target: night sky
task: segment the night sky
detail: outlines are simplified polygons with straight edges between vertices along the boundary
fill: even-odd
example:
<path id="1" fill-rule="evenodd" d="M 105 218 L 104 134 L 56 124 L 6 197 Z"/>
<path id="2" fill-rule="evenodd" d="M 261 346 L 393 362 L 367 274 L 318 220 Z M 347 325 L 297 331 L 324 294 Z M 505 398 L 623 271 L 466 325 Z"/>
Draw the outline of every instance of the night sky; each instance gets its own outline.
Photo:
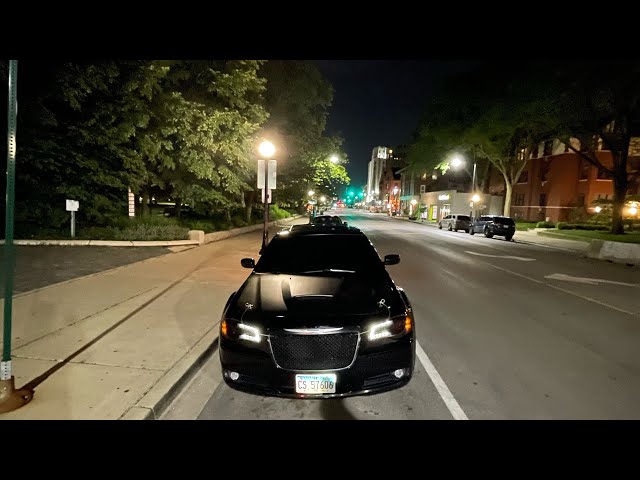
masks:
<path id="1" fill-rule="evenodd" d="M 348 171 L 353 185 L 360 186 L 366 184 L 367 166 L 373 148 L 378 145 L 392 146 L 409 142 L 412 134 L 423 116 L 426 102 L 434 95 L 445 80 L 451 75 L 472 68 L 474 62 L 460 60 L 452 61 L 425 61 L 317 60 L 313 62 L 334 87 L 334 96 L 327 127 L 327 134 L 341 133 L 345 140 L 344 148 L 349 158 Z"/>

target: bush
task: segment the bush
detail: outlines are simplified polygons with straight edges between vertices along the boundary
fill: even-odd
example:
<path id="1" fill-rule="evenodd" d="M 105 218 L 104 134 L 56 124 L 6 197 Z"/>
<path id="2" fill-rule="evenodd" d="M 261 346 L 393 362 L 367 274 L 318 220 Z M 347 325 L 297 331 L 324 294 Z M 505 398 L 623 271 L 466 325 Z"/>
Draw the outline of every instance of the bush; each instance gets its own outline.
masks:
<path id="1" fill-rule="evenodd" d="M 280 208 L 276 205 L 271 205 L 270 208 L 270 219 L 273 220 L 280 220 L 292 216 L 289 212 L 285 210 Z"/>
<path id="2" fill-rule="evenodd" d="M 577 230 L 600 231 L 608 231 L 609 229 L 607 226 L 590 224 L 573 224 L 561 222 L 557 226 L 558 229 L 563 230 Z"/>
<path id="3" fill-rule="evenodd" d="M 551 222 L 543 221 L 536 223 L 536 228 L 554 228 L 555 224 Z"/>

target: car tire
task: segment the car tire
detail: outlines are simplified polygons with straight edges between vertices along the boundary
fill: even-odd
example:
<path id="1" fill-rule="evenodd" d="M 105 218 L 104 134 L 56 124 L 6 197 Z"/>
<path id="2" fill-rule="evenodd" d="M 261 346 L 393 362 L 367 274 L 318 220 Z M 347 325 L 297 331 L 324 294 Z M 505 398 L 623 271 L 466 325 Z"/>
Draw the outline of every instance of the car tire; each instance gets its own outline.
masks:
<path id="1" fill-rule="evenodd" d="M 493 235 L 488 228 L 485 228 L 484 233 L 485 237 L 490 238 L 494 237 L 493 236 Z"/>
<path id="2" fill-rule="evenodd" d="M 452 231 L 453 229 L 452 225 L 449 223 L 448 227 L 448 231 Z"/>
<path id="3" fill-rule="evenodd" d="M 442 229 L 442 225 L 440 222 L 438 225 L 439 230 L 440 229 Z"/>
<path id="4" fill-rule="evenodd" d="M 472 235 L 476 234 L 475 233 L 474 229 L 472 228 L 469 229 L 469 234 Z"/>
<path id="5" fill-rule="evenodd" d="M 512 235 L 507 235 L 509 236 L 505 236 L 505 240 L 507 241 L 511 241 L 513 237 Z"/>

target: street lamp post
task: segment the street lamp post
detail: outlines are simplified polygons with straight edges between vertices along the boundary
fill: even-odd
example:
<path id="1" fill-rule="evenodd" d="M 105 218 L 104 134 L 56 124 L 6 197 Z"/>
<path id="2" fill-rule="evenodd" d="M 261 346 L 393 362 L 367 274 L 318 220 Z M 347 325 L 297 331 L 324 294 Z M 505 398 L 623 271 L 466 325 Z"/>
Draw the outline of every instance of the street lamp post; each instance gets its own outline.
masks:
<path id="1" fill-rule="evenodd" d="M 398 194 L 399 190 L 396 184 L 393 189 L 394 201 L 393 206 L 394 208 L 393 209 L 397 215 L 398 205 Z"/>
<path id="2" fill-rule="evenodd" d="M 29 402 L 33 397 L 33 390 L 27 388 L 15 389 L 15 378 L 12 373 L 12 364 L 11 357 L 13 281 L 14 277 L 15 255 L 13 240 L 15 188 L 17 117 L 17 60 L 9 60 L 7 119 L 7 150 L 5 232 L 4 259 L 3 265 L 4 283 L 3 347 L 0 365 L 0 413 L 12 411 L 19 408 Z"/>
<path id="3" fill-rule="evenodd" d="M 269 210 L 269 195 L 268 166 L 269 160 L 275 153 L 275 146 L 269 141 L 265 140 L 260 145 L 258 150 L 264 161 L 264 184 L 263 188 L 264 196 L 264 215 L 263 236 L 261 253 L 268 243 L 268 232 Z"/>

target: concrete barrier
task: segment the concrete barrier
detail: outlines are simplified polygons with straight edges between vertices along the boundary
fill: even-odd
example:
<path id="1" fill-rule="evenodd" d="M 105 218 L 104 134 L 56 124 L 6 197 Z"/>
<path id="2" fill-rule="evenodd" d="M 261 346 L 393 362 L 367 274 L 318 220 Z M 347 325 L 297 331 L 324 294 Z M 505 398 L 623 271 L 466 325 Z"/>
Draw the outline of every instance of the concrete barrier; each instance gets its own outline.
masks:
<path id="1" fill-rule="evenodd" d="M 589 257 L 612 261 L 618 263 L 640 265 L 640 244 L 628 243 L 610 241 L 592 240 L 588 254 Z"/>

